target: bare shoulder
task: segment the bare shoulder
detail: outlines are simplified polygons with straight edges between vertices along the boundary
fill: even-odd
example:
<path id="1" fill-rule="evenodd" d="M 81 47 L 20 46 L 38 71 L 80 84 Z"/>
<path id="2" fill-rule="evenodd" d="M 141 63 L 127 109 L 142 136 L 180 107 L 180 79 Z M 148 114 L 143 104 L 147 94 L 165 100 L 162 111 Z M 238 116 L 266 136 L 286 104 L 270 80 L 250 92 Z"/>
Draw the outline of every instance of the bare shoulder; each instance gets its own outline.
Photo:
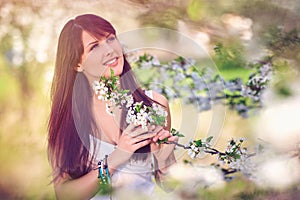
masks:
<path id="1" fill-rule="evenodd" d="M 166 97 L 165 96 L 154 91 L 152 92 L 153 96 L 153 100 L 157 101 L 159 103 L 162 105 L 165 105 L 163 106 L 168 107 L 168 101 Z"/>

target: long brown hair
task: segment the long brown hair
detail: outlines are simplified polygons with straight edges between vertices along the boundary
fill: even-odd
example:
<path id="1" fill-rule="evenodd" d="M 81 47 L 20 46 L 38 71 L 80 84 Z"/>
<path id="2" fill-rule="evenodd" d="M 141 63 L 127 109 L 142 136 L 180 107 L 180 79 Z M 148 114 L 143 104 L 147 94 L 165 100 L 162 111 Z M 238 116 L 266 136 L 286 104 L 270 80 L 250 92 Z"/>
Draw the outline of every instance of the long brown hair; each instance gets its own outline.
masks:
<path id="1" fill-rule="evenodd" d="M 92 166 L 92 158 L 89 152 L 90 145 L 89 134 L 96 135 L 97 129 L 92 109 L 92 104 L 93 92 L 84 74 L 76 72 L 74 68 L 80 63 L 83 52 L 82 35 L 83 30 L 98 38 L 102 38 L 109 33 L 115 34 L 115 30 L 109 22 L 98 16 L 91 14 L 77 16 L 77 17 L 67 22 L 63 28 L 59 38 L 56 58 L 55 69 L 52 85 L 51 94 L 52 103 L 48 127 L 48 157 L 53 169 L 54 181 L 66 174 L 73 178 L 77 178 L 85 174 L 91 170 Z M 124 65 L 122 74 L 120 75 L 121 87 L 125 89 L 130 89 L 133 95 L 135 101 L 142 101 L 147 105 L 151 105 L 152 101 L 139 86 L 131 70 L 130 64 L 126 60 L 124 55 Z M 145 152 L 149 151 L 149 146 L 147 146 L 140 151 Z M 124 123 L 120 128 L 124 127 Z"/>

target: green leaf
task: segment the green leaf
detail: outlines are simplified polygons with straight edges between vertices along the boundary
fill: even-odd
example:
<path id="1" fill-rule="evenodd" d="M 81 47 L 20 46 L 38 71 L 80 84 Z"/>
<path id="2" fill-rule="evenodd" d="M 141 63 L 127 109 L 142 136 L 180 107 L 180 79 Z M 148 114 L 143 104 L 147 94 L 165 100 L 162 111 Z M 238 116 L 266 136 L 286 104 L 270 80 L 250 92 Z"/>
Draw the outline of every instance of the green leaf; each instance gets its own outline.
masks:
<path id="1" fill-rule="evenodd" d="M 160 140 L 159 139 L 157 143 L 160 144 L 164 143 L 168 141 L 168 138 L 164 138 L 166 139 Z"/>
<path id="2" fill-rule="evenodd" d="M 130 90 L 121 90 L 120 93 L 124 95 L 125 94 L 126 94 L 130 92 Z"/>
<path id="3" fill-rule="evenodd" d="M 185 159 L 183 160 L 184 164 L 189 164 L 191 162 Z"/>
<path id="4" fill-rule="evenodd" d="M 157 118 L 159 126 L 160 125 L 164 125 L 165 119 L 165 117 L 163 116 L 158 116 Z"/>
<path id="5" fill-rule="evenodd" d="M 165 122 L 165 120 L 166 120 L 164 116 L 160 116 L 159 114 L 159 116 L 155 115 L 151 115 L 151 117 L 155 123 L 155 124 L 160 126 L 164 126 Z"/>
<path id="6" fill-rule="evenodd" d="M 173 136 L 181 137 L 185 137 L 186 136 L 178 132 L 179 133 Z"/>
<path id="7" fill-rule="evenodd" d="M 111 77 L 114 77 L 114 72 L 110 67 Z"/>
<path id="8" fill-rule="evenodd" d="M 202 147 L 202 143 L 201 139 L 199 140 L 194 141 L 195 145 L 198 147 Z"/>
<path id="9" fill-rule="evenodd" d="M 180 63 L 185 61 L 186 60 L 182 57 L 180 56 L 176 58 L 175 61 L 180 62 Z"/>
<path id="10" fill-rule="evenodd" d="M 139 113 L 142 107 L 142 103 L 138 104 L 137 104 L 135 108 L 136 112 Z"/>
<path id="11" fill-rule="evenodd" d="M 182 137 L 186 137 L 178 131 L 176 129 L 172 128 L 171 131 L 171 132 L 173 136 Z"/>
<path id="12" fill-rule="evenodd" d="M 235 154 L 233 157 L 236 159 L 240 159 L 241 156 L 239 154 Z"/>
<path id="13" fill-rule="evenodd" d="M 213 136 L 211 136 L 206 139 L 206 143 L 210 143 L 213 138 Z"/>
<path id="14" fill-rule="evenodd" d="M 232 139 L 230 142 L 231 147 L 232 146 L 236 144 L 236 142 Z"/>

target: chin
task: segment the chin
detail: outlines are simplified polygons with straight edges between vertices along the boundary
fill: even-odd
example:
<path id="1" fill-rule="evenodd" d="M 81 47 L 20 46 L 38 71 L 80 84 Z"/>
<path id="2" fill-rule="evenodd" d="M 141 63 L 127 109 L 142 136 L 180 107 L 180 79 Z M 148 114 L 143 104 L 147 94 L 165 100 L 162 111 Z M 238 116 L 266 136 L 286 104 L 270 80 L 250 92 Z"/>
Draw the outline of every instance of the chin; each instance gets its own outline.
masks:
<path id="1" fill-rule="evenodd" d="M 123 69 L 113 69 L 114 71 L 114 76 L 120 76 L 122 73 Z"/>
<path id="2" fill-rule="evenodd" d="M 122 74 L 123 70 L 123 66 L 121 67 L 117 66 L 119 67 L 109 68 L 108 68 L 105 74 L 107 74 L 104 76 L 109 77 L 110 77 L 111 73 L 110 70 L 111 68 L 114 72 L 114 76 L 120 76 Z"/>
<path id="3" fill-rule="evenodd" d="M 110 68 L 114 71 L 114 75 L 116 76 L 120 76 L 122 74 L 124 65 L 124 62 L 120 62 L 119 65 L 113 68 Z"/>

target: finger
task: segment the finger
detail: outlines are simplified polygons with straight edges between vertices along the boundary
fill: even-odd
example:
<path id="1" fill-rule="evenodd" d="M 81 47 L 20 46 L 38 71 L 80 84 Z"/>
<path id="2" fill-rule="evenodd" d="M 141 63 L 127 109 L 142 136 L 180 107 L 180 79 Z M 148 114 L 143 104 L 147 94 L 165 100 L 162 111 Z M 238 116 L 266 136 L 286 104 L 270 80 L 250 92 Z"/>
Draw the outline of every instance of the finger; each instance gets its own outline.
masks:
<path id="1" fill-rule="evenodd" d="M 151 140 L 149 139 L 145 140 L 139 142 L 135 144 L 134 143 L 134 148 L 138 149 L 147 145 L 150 144 Z"/>
<path id="2" fill-rule="evenodd" d="M 151 138 L 155 135 L 153 134 L 143 134 L 145 135 L 141 135 L 137 137 L 135 137 L 131 139 L 131 143 L 133 144 L 141 142 L 141 141 L 149 139 L 151 142 Z"/>
<path id="3" fill-rule="evenodd" d="M 129 124 L 123 132 L 127 134 L 129 134 L 135 130 L 135 129 L 139 127 L 139 125 Z"/>
<path id="4" fill-rule="evenodd" d="M 139 127 L 137 128 L 130 134 L 134 137 L 136 137 L 140 135 L 148 132 L 148 129 L 142 128 L 143 127 Z"/>
<path id="5" fill-rule="evenodd" d="M 151 124 L 147 126 L 149 132 L 154 132 L 154 130 L 158 127 L 156 125 L 152 124 Z"/>
<path id="6" fill-rule="evenodd" d="M 155 130 L 157 133 L 155 137 L 153 139 L 157 141 L 159 137 L 163 132 L 164 131 L 163 127 L 160 126 L 160 127 Z"/>
<path id="7" fill-rule="evenodd" d="M 162 129 L 153 139 L 154 142 L 157 142 L 158 140 L 162 140 L 166 138 L 171 136 L 170 132 L 166 130 Z"/>
<path id="8" fill-rule="evenodd" d="M 139 126 L 140 127 L 134 128 L 136 129 L 128 133 L 127 134 L 127 135 L 133 138 L 138 136 L 144 134 L 148 133 L 147 129 L 145 129 Z"/>
<path id="9" fill-rule="evenodd" d="M 161 131 L 165 129 L 161 126 L 156 126 L 155 130 L 153 131 L 159 133 Z"/>
<path id="10" fill-rule="evenodd" d="M 157 133 L 161 131 L 163 128 L 162 126 L 155 125 L 152 125 L 148 126 L 148 131 L 151 132 L 157 132 Z"/>
<path id="11" fill-rule="evenodd" d="M 169 131 L 161 131 L 163 132 L 159 135 L 158 139 L 159 137 L 159 140 L 164 140 L 162 139 L 168 138 L 172 136 Z"/>
<path id="12" fill-rule="evenodd" d="M 178 142 L 179 138 L 176 136 L 172 136 L 168 138 L 168 142 Z"/>
<path id="13" fill-rule="evenodd" d="M 147 133 L 149 132 L 142 134 L 136 137 L 136 139 L 142 140 L 147 139 L 153 138 L 156 134 L 157 133 Z"/>

